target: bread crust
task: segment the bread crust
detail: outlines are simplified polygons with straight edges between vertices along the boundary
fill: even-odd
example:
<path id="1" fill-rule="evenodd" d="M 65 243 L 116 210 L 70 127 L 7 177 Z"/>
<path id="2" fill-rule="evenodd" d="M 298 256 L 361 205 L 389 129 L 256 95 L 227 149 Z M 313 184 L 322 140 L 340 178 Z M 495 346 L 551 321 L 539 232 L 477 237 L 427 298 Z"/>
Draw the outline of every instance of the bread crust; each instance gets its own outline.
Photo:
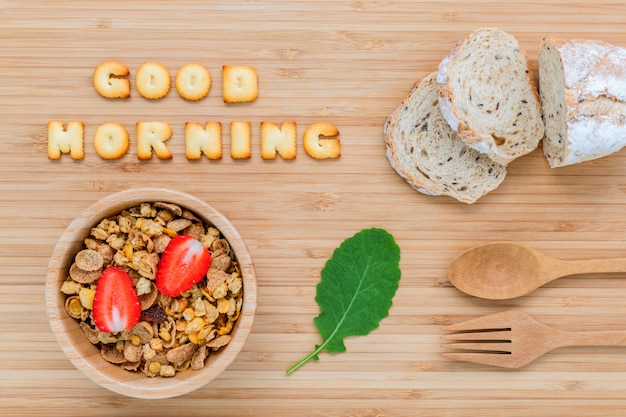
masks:
<path id="1" fill-rule="evenodd" d="M 553 37 L 547 37 L 542 41 L 539 52 L 540 91 L 544 110 L 543 118 L 546 125 L 546 133 L 544 141 L 544 155 L 552 168 L 561 167 L 597 159 L 611 154 L 626 146 L 626 49 L 606 42 L 583 39 L 564 40 Z"/>
<path id="2" fill-rule="evenodd" d="M 438 87 L 436 80 L 436 73 L 431 73 L 423 79 L 416 82 L 410 92 L 389 116 L 383 128 L 387 157 L 392 168 L 413 188 L 423 194 L 435 196 L 449 196 L 463 203 L 471 204 L 500 185 L 507 173 L 507 167 L 499 164 L 465 144 L 446 122 L 437 103 Z"/>
<path id="3" fill-rule="evenodd" d="M 440 86 L 439 103 L 443 116 L 463 141 L 479 152 L 488 154 L 490 158 L 501 164 L 507 164 L 517 158 L 535 150 L 543 136 L 544 128 L 541 119 L 541 108 L 539 96 L 530 68 L 530 64 L 525 51 L 520 48 L 516 39 L 512 35 L 494 28 L 480 28 L 461 39 L 451 51 L 440 63 L 437 74 L 437 80 Z M 514 68 L 502 74 L 489 74 L 491 62 L 485 60 L 477 62 L 486 69 L 479 69 L 485 72 L 487 77 L 508 77 L 518 83 L 524 91 L 522 101 L 527 109 L 528 120 L 519 121 L 515 118 L 521 115 L 511 111 L 516 103 L 509 103 L 508 92 L 499 90 L 497 85 L 474 80 L 481 77 L 476 74 L 477 69 L 461 73 L 457 65 L 465 60 L 471 62 L 470 49 L 474 40 L 482 36 L 490 36 L 501 41 L 505 47 L 510 47 L 513 54 L 523 62 L 523 68 Z M 482 126 L 474 115 L 465 109 L 483 105 L 472 103 L 472 96 L 469 88 L 457 88 L 457 80 L 475 84 L 476 88 L 489 91 L 493 97 L 502 97 L 493 112 L 502 114 L 511 112 L 511 116 L 492 126 Z M 493 62 L 499 59 L 494 47 Z M 488 55 L 493 53 L 491 49 L 481 51 Z M 492 114 L 490 109 L 487 113 Z"/>

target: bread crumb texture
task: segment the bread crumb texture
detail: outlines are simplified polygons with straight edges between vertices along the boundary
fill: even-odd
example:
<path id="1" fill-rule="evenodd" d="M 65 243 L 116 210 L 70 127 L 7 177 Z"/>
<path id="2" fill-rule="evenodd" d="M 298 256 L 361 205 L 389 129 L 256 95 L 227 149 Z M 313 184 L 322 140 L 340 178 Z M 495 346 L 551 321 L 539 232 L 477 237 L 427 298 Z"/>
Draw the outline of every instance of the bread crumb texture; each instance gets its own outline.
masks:
<path id="1" fill-rule="evenodd" d="M 507 167 L 494 161 L 488 156 L 473 149 L 465 143 L 449 125 L 443 116 L 438 103 L 439 88 L 434 71 L 417 83 L 406 98 L 392 113 L 385 124 L 384 131 L 387 156 L 392 168 L 415 189 L 424 194 L 436 196 L 448 196 L 464 203 L 471 204 L 500 185 L 507 173 Z"/>
<path id="2" fill-rule="evenodd" d="M 448 56 L 440 62 L 437 78 L 440 85 L 440 97 L 443 114 L 449 124 L 468 145 L 486 154 L 500 164 L 505 164 L 536 149 L 544 133 L 544 125 L 541 116 L 541 106 L 537 90 L 525 51 L 521 49 L 516 39 L 508 33 L 493 28 L 481 28 L 471 33 L 457 44 Z"/>

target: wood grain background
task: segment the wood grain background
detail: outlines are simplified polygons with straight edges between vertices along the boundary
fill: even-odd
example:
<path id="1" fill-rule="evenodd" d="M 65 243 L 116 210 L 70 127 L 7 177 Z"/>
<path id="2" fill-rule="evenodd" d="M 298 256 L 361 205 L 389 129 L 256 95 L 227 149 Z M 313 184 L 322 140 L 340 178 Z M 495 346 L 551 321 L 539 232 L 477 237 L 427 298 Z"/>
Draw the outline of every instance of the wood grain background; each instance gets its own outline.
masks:
<path id="1" fill-rule="evenodd" d="M 388 166 L 381 132 L 384 121 L 417 79 L 436 69 L 439 61 L 463 35 L 481 26 L 496 26 L 517 36 L 536 69 L 537 48 L 543 36 L 593 38 L 626 46 L 626 3 L 622 1 L 119 1 L 0 0 L 0 412 L 4 415 L 124 415 L 309 416 L 562 416 L 583 415 L 622 416 L 626 411 L 626 348 L 562 348 L 517 371 L 447 361 L 439 355 L 442 325 L 517 306 L 549 324 L 568 330 L 626 329 L 626 282 L 623 275 L 591 275 L 562 279 L 518 300 L 499 302 L 479 300 L 460 293 L 446 281 L 447 264 L 462 250 L 492 240 L 520 241 L 561 259 L 625 256 L 626 155 L 623 151 L 593 162 L 551 170 L 539 150 L 512 163 L 501 187 L 470 207 L 446 197 L 428 197 L 415 192 Z M 63 354 L 50 331 L 42 298 L 48 261 L 56 241 L 73 218 L 97 199 L 126 188 L 157 185 L 193 194 L 227 215 L 246 241 L 255 264 L 259 286 L 257 317 L 249 341 L 232 367 L 210 385 L 182 397 L 160 401 L 129 399 L 99 387 L 74 368 Z M 321 342 L 312 320 L 319 313 L 314 297 L 320 270 L 334 249 L 345 239 L 365 227 L 383 227 L 393 234 L 402 250 L 402 281 L 389 316 L 370 336 L 346 340 L 348 352 L 336 355 L 323 354 L 287 378 L 284 371 Z M 92 71 L 101 61 L 122 60 L 133 73 L 146 61 L 161 62 L 174 75 L 183 64 L 199 63 L 208 67 L 214 83 L 207 99 L 187 103 L 174 91 L 159 101 L 146 101 L 133 88 L 131 100 L 113 101 L 100 97 L 92 87 Z M 232 121 L 252 122 L 252 159 L 238 162 L 226 153 L 221 161 L 187 161 L 184 156 L 184 122 L 222 121 L 225 146 L 228 150 L 228 124 Z M 86 159 L 49 161 L 45 153 L 48 121 L 85 122 Z M 260 159 L 260 121 L 295 121 L 298 126 L 298 157 L 293 161 Z M 243 105 L 225 105 L 221 98 L 221 65 L 255 66 L 259 77 L 259 100 Z M 169 161 L 138 161 L 133 127 L 137 121 L 169 122 L 174 133 L 168 144 L 175 157 Z M 333 122 L 341 131 L 342 158 L 332 161 L 315 161 L 304 153 L 301 137 L 306 126 L 319 121 Z M 132 139 L 129 154 L 117 161 L 102 161 L 93 150 L 92 138 L 97 125 L 112 121 L 126 126 Z"/>

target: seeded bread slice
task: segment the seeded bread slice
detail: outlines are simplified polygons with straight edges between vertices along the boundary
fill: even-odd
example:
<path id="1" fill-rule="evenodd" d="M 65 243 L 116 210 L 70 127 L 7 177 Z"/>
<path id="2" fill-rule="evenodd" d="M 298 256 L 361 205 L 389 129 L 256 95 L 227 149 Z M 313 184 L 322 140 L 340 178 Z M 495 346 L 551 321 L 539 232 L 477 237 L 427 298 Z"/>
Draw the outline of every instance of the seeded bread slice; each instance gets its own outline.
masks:
<path id="1" fill-rule="evenodd" d="M 540 90 L 546 131 L 543 146 L 545 156 L 552 168 L 570 165 L 603 157 L 616 152 L 626 145 L 626 49 L 604 42 L 589 40 L 573 40 L 565 41 L 554 38 L 545 38 L 541 44 L 538 57 Z"/>
<path id="2" fill-rule="evenodd" d="M 526 54 L 512 35 L 496 29 L 482 28 L 473 32 L 463 39 L 439 65 L 437 78 L 440 85 L 440 105 L 445 118 L 451 126 L 467 144 L 481 152 L 488 154 L 492 159 L 502 164 L 507 164 L 513 160 L 536 149 L 544 133 L 539 97 Z"/>
<path id="3" fill-rule="evenodd" d="M 439 88 L 436 79 L 436 73 L 434 72 L 416 83 L 410 93 L 389 117 L 384 126 L 385 139 L 387 156 L 392 167 L 414 188 L 421 193 L 431 195 L 447 195 L 467 204 L 471 204 L 500 185 L 507 173 L 507 167 L 496 162 L 466 145 L 450 127 L 443 117 L 438 104 Z"/>

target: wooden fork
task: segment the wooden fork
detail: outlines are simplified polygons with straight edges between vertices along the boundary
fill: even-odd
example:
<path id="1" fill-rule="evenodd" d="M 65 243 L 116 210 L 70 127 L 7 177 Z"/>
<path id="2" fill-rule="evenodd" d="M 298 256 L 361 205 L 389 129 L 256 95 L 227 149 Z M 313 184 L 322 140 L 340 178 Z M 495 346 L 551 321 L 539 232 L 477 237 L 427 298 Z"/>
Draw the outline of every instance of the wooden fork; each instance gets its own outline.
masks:
<path id="1" fill-rule="evenodd" d="M 503 367 L 516 368 L 526 365 L 545 353 L 557 348 L 567 346 L 626 346 L 626 331 L 604 331 L 570 332 L 557 330 L 540 323 L 525 313 L 514 310 L 509 310 L 447 326 L 444 330 L 455 333 L 443 335 L 442 339 L 456 342 L 443 344 L 442 347 L 465 351 L 442 353 L 444 357 L 456 360 Z"/>

